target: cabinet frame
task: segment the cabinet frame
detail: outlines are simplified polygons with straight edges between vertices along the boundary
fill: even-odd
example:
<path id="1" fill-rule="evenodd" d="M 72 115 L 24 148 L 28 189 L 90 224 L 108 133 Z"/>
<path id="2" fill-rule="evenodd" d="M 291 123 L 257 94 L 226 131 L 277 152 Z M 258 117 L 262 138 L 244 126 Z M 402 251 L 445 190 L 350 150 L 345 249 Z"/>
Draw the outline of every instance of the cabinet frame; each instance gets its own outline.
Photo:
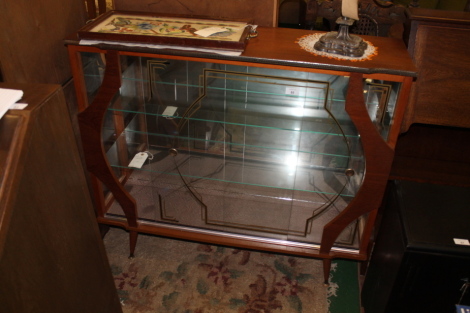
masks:
<path id="1" fill-rule="evenodd" d="M 295 42 L 299 37 L 312 33 L 307 31 L 273 28 L 258 28 L 259 37 L 251 40 L 243 54 L 238 57 L 177 51 L 155 50 L 101 44 L 94 46 L 80 45 L 75 33 L 66 42 L 72 67 L 80 112 L 78 116 L 85 159 L 90 176 L 95 198 L 98 223 L 121 227 L 129 231 L 130 239 L 130 251 L 132 256 L 137 242 L 138 233 L 146 233 L 168 237 L 250 249 L 254 249 L 323 259 L 325 280 L 328 281 L 331 260 L 335 258 L 344 258 L 363 261 L 368 259 L 370 240 L 376 217 L 386 186 L 394 155 L 394 150 L 405 110 L 411 85 L 416 73 L 403 43 L 389 38 L 367 37 L 380 51 L 373 61 L 357 62 L 334 60 L 316 56 L 301 50 Z M 127 170 L 122 177 L 115 177 L 108 161 L 102 144 L 101 131 L 104 115 L 111 100 L 121 85 L 120 56 L 133 56 L 216 63 L 349 76 L 349 85 L 346 97 L 345 109 L 361 137 L 366 167 L 362 185 L 354 198 L 344 210 L 324 227 L 320 245 L 307 245 L 286 241 L 273 241 L 265 238 L 242 236 L 231 234 L 222 235 L 203 231 L 194 232 L 190 229 L 166 227 L 137 222 L 136 200 L 127 192 L 124 186 L 131 172 Z M 363 82 L 365 78 L 387 80 L 401 83 L 400 91 L 395 108 L 393 123 L 390 127 L 388 138 L 384 140 L 371 120 L 366 107 L 363 92 Z M 104 56 L 106 64 L 103 82 L 92 103 L 88 102 L 80 52 L 100 53 Z M 359 250 L 334 247 L 334 242 L 343 229 L 352 222 L 367 214 Z M 119 202 L 127 218 L 122 220 L 111 219 L 104 216 L 114 199 Z M 273 45 L 287 48 L 283 51 L 271 49 Z M 104 196 L 103 183 L 110 192 L 109 196 Z M 116 139 L 125 128 L 120 128 L 115 135 Z M 123 124 L 118 121 L 116 125 Z"/>

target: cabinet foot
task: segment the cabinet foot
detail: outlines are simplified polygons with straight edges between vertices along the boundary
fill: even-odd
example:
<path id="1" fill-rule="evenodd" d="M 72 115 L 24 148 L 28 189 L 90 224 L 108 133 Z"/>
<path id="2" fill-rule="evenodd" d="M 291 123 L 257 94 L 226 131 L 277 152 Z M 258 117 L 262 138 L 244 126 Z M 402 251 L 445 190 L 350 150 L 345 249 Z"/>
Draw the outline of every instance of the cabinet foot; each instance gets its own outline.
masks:
<path id="1" fill-rule="evenodd" d="M 130 253 L 129 257 L 130 259 L 134 258 L 134 256 L 137 240 L 138 236 L 138 232 L 136 231 L 129 231 L 129 235 Z"/>
<path id="2" fill-rule="evenodd" d="M 331 259 L 323 259 L 323 265 L 324 281 L 324 285 L 327 286 L 329 285 L 329 279 L 331 267 Z"/>

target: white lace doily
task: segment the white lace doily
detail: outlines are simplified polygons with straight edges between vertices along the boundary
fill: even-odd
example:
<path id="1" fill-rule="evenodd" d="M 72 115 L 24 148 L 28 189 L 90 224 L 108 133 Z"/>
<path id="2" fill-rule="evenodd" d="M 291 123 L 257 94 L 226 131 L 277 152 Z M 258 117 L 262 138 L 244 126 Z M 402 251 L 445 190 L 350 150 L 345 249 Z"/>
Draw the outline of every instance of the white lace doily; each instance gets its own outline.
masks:
<path id="1" fill-rule="evenodd" d="M 362 57 L 352 57 L 329 53 L 315 50 L 314 47 L 315 43 L 325 34 L 323 33 L 314 33 L 316 34 L 307 35 L 302 37 L 297 40 L 297 42 L 303 50 L 316 55 L 330 58 L 334 59 L 354 61 L 361 61 L 370 60 L 373 56 L 377 55 L 377 48 L 367 41 L 365 41 L 368 45 L 367 49 Z"/>

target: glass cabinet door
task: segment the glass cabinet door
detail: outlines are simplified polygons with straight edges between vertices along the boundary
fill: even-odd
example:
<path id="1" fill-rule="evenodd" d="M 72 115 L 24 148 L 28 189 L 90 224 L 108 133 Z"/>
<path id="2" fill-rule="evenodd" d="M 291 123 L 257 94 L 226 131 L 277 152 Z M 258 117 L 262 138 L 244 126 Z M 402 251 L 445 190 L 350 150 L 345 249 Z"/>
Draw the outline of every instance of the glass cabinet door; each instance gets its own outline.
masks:
<path id="1" fill-rule="evenodd" d="M 122 57 L 122 86 L 109 107 L 102 133 L 108 160 L 117 176 L 130 175 L 125 186 L 137 200 L 139 220 L 143 223 L 153 223 L 204 232 L 222 232 L 237 236 L 254 236 L 274 240 L 287 240 L 301 244 L 319 244 L 324 226 L 346 208 L 361 186 L 365 171 L 365 161 L 360 136 L 345 110 L 345 99 L 349 77 L 307 72 L 179 60 L 136 57 Z M 369 115 L 383 137 L 387 138 L 400 85 L 394 82 L 374 81 L 367 78 L 364 82 L 364 95 Z M 358 248 L 359 223 L 352 223 L 338 239 L 336 245 L 340 247 Z M 102 78 L 99 55 L 90 58 L 88 74 L 88 94 L 91 101 L 95 92 L 93 81 L 99 82 Z M 108 217 L 122 218 L 123 213 L 117 202 L 108 211 Z M 137 166 L 130 162 L 137 156 L 143 155 L 145 162 Z"/>

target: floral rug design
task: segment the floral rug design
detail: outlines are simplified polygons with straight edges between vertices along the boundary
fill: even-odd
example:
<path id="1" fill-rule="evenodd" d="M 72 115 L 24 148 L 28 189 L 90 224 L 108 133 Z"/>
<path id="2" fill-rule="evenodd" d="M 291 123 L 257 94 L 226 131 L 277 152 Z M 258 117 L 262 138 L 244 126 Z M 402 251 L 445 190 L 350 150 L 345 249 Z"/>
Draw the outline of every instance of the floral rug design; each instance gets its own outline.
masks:
<path id="1" fill-rule="evenodd" d="M 132 260 L 128 258 L 128 234 L 124 230 L 111 228 L 104 240 L 119 296 L 125 313 L 169 312 L 174 313 L 299 313 L 328 313 L 328 297 L 335 294 L 337 286 L 332 282 L 329 287 L 323 286 L 322 262 L 318 260 L 201 244 L 144 235 L 139 235 L 135 256 Z"/>

